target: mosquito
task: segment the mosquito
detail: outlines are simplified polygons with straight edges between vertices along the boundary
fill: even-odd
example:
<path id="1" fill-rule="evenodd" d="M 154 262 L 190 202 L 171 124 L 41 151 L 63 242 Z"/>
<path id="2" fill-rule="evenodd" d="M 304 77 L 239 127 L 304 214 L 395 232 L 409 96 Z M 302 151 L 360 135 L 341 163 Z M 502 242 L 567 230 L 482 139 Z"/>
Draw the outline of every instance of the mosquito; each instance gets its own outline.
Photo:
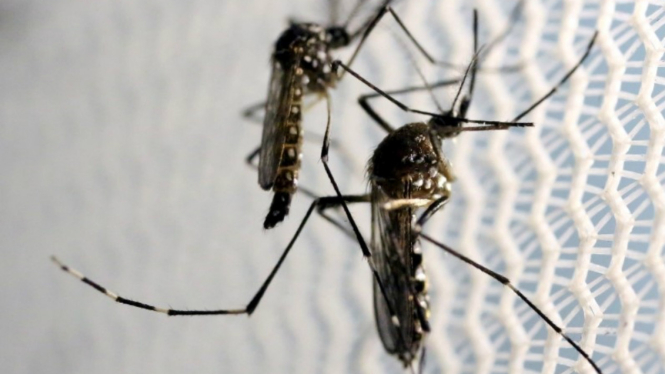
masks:
<path id="1" fill-rule="evenodd" d="M 285 219 L 289 212 L 291 201 L 298 187 L 298 178 L 301 165 L 303 132 L 302 127 L 303 97 L 307 95 L 316 95 L 318 99 L 325 98 L 330 111 L 330 101 L 328 90 L 335 87 L 340 77 L 331 71 L 332 51 L 346 47 L 359 38 L 359 42 L 348 61 L 349 66 L 353 62 L 368 36 L 374 28 L 378 19 L 375 13 L 356 30 L 349 32 L 349 24 L 364 1 L 359 0 L 344 24 L 325 27 L 315 23 L 292 22 L 276 41 L 271 58 L 272 69 L 266 102 L 248 108 L 244 113 L 245 117 L 252 117 L 254 112 L 259 109 L 265 109 L 261 145 L 247 157 L 247 162 L 253 166 L 255 157 L 259 156 L 258 169 L 258 183 L 265 190 L 271 190 L 275 193 L 263 225 L 266 230 L 272 228 Z M 331 13 L 336 14 L 336 3 L 331 1 Z M 378 9 L 382 9 L 393 1 L 385 0 Z M 330 132 L 328 123 L 326 133 Z"/>
<path id="2" fill-rule="evenodd" d="M 360 98 L 361 105 L 378 126 L 388 131 L 388 135 L 378 145 L 368 163 L 367 170 L 370 192 L 365 195 L 346 196 L 342 194 L 328 165 L 328 153 L 322 157 L 324 167 L 354 234 L 364 253 L 370 253 L 369 261 L 378 276 L 374 277 L 374 310 L 378 332 L 384 347 L 388 353 L 395 355 L 407 367 L 412 367 L 414 361 L 419 355 L 421 371 L 425 353 L 423 343 L 429 330 L 429 299 L 427 293 L 427 282 L 419 240 L 421 238 L 486 274 L 510 289 L 544 320 L 549 327 L 562 337 L 600 374 L 602 370 L 585 351 L 505 277 L 478 263 L 450 247 L 423 233 L 421 227 L 450 200 L 455 173 L 442 151 L 442 140 L 454 138 L 462 132 L 504 130 L 513 127 L 531 127 L 532 123 L 519 121 L 558 90 L 583 63 L 590 53 L 598 33 L 595 32 L 581 58 L 548 93 L 536 101 L 511 121 L 495 121 L 473 120 L 466 117 L 473 95 L 479 57 L 477 12 L 474 11 L 474 57 L 466 71 L 450 109 L 436 113 L 410 108 L 392 96 L 405 91 L 383 91 L 340 61 L 333 62 L 333 70 L 343 69 L 376 92 Z M 405 111 L 430 116 L 429 121 L 410 123 L 395 129 L 368 105 L 368 98 L 384 97 Z M 371 204 L 372 220 L 370 245 L 366 243 L 348 207 L 351 202 Z M 468 92 L 460 95 L 468 78 Z M 431 86 L 425 84 L 423 88 L 431 91 Z"/>

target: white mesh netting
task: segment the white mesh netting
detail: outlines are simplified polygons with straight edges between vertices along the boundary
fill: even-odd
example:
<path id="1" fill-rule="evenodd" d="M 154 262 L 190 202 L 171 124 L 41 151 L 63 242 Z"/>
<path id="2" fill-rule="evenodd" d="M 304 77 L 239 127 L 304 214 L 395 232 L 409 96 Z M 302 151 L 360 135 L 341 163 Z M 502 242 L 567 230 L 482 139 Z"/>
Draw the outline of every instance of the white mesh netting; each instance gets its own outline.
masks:
<path id="1" fill-rule="evenodd" d="M 373 324 L 370 275 L 356 245 L 315 216 L 253 317 L 170 318 L 116 305 L 58 271 L 47 259 L 51 253 L 122 295 L 159 305 L 187 308 L 244 306 L 271 269 L 310 202 L 299 195 L 287 222 L 270 232 L 262 232 L 261 223 L 271 197 L 256 184 L 256 174 L 242 163 L 260 139 L 260 128 L 240 119 L 240 110 L 266 94 L 269 49 L 289 16 L 325 22 L 325 5 L 304 1 L 94 1 L 3 1 L 0 6 L 0 123 L 2 298 L 0 365 L 4 372 L 122 373 L 280 373 L 403 372 L 397 360 L 384 352 Z M 529 1 L 512 34 L 486 60 L 487 67 L 526 61 L 525 69 L 515 74 L 483 74 L 471 112 L 475 118 L 509 119 L 544 92 L 577 60 L 596 27 L 601 33 L 590 57 L 569 83 L 530 116 L 537 128 L 489 134 L 465 134 L 446 147 L 459 175 L 452 201 L 428 226 L 428 233 L 509 277 L 590 353 L 605 373 L 665 373 L 665 273 L 663 254 L 665 239 L 665 113 L 664 1 Z M 432 324 L 426 373 L 591 372 L 573 349 L 550 331 L 530 309 L 493 280 L 424 245 L 432 296 Z M 395 9 L 434 55 L 465 65 L 471 54 L 471 9 L 479 8 L 482 42 L 504 30 L 513 1 L 402 1 Z M 334 94 L 333 135 L 341 147 L 332 150 L 331 162 L 345 193 L 364 191 L 364 163 L 383 134 L 355 105 L 355 98 L 367 89 L 347 76 Z M 419 82 L 411 64 L 392 34 L 399 35 L 392 20 L 386 18 L 353 67 L 383 88 L 398 88 Z M 324 195 L 332 192 L 317 158 L 318 144 L 307 142 L 302 184 Z M 308 132 L 322 133 L 325 120 L 322 104 L 304 117 Z M 416 120 L 381 102 L 378 106 L 395 125 Z M 433 107 L 428 97 L 415 95 L 405 101 L 420 107 Z M 365 232 L 369 226 L 367 208 L 353 209 Z M 456 74 L 426 68 L 430 80 Z M 445 107 L 452 92 L 443 90 L 436 95 Z"/>
<path id="2" fill-rule="evenodd" d="M 479 116 L 494 112 L 496 118 L 510 118 L 536 97 L 546 92 L 565 67 L 574 66 L 596 26 L 600 31 L 598 44 L 582 71 L 571 79 L 570 86 L 537 109 L 532 116 L 536 130 L 460 138 L 452 156 L 460 176 L 454 208 L 448 207 L 441 220 L 447 242 L 503 273 L 518 283 L 548 315 L 556 317 L 593 357 L 605 372 L 663 372 L 663 304 L 659 297 L 663 284 L 663 222 L 661 216 L 663 192 L 663 107 L 656 109 L 664 94 L 656 78 L 663 51 L 662 4 L 580 2 L 535 4 L 528 2 L 523 30 L 507 50 L 524 58 L 539 57 L 519 75 L 508 78 L 493 76 L 482 79 L 488 110 L 477 111 Z M 439 334 L 434 332 L 431 345 L 446 372 L 532 371 L 555 372 L 582 371 L 583 365 L 576 365 L 577 354 L 554 334 L 546 334 L 541 320 L 513 295 L 483 275 L 455 265 L 435 275 L 445 287 L 433 307 L 436 316 L 445 315 Z M 461 282 L 450 283 L 444 278 L 452 275 Z"/>

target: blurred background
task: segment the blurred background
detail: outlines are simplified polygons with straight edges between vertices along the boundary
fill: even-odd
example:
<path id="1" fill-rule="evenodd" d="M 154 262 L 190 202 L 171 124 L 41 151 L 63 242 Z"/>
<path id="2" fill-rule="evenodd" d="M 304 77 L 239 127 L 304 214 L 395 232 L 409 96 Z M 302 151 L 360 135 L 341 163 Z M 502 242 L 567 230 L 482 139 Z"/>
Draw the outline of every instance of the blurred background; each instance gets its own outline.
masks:
<path id="1" fill-rule="evenodd" d="M 253 316 L 175 318 L 118 305 L 58 270 L 48 259 L 52 254 L 120 295 L 159 306 L 183 309 L 241 308 L 250 300 L 288 243 L 311 200 L 298 194 L 287 221 L 269 232 L 261 228 L 272 195 L 259 189 L 256 173 L 243 160 L 260 142 L 261 127 L 242 118 L 241 110 L 266 98 L 271 46 L 290 19 L 328 24 L 330 12 L 326 1 L 204 0 L 184 1 L 26 1 L 0 0 L 0 298 L 0 370 L 4 373 L 403 373 L 400 363 L 385 353 L 374 326 L 370 274 L 357 244 L 314 215 Z M 481 43 L 499 34 L 512 22 L 515 28 L 485 61 L 487 67 L 524 64 L 518 73 L 483 73 L 471 111 L 473 118 L 510 119 L 547 90 L 579 59 L 596 27 L 602 32 L 582 70 L 550 100 L 529 116 L 537 128 L 489 134 L 466 134 L 444 145 L 459 175 L 452 203 L 428 226 L 429 233 L 512 279 L 596 359 L 605 372 L 665 373 L 665 268 L 663 260 L 665 193 L 665 122 L 664 13 L 662 1 L 527 1 L 521 18 L 511 22 L 512 1 L 401 0 L 394 7 L 419 40 L 439 59 L 466 65 L 472 52 L 471 16 L 474 6 L 480 11 Z M 590 372 L 569 345 L 547 330 L 537 316 L 495 282 L 425 245 L 432 295 L 432 328 L 425 372 Z M 355 98 L 368 90 L 349 75 L 333 93 L 332 167 L 345 194 L 365 191 L 365 163 L 384 134 L 359 108 Z M 434 69 L 410 47 L 392 19 L 385 17 L 360 54 L 353 68 L 383 88 L 397 88 L 420 83 L 413 60 L 431 81 L 459 75 L 455 69 Z M 320 144 L 306 141 L 301 185 L 322 195 L 333 193 L 318 159 Z M 326 107 L 322 103 L 303 116 L 307 133 L 323 134 Z M 395 125 L 421 120 L 377 99 L 377 108 Z M 360 205 L 352 210 L 369 239 L 369 209 Z M 436 111 L 427 94 L 404 98 L 411 105 Z M 436 97 L 445 110 L 455 90 L 437 90 Z M 356 2 L 349 0 L 339 2 L 340 19 L 344 19 Z M 377 1 L 366 3 L 355 25 L 370 14 Z M 350 55 L 350 47 L 336 54 L 343 59 Z"/>

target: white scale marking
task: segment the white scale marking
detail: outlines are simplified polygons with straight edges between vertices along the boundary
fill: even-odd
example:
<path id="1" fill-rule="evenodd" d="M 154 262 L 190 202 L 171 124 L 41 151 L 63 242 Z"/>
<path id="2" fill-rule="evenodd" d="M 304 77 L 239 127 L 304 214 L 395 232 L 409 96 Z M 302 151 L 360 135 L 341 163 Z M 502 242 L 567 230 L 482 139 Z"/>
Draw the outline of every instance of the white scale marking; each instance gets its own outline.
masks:
<path id="1" fill-rule="evenodd" d="M 67 267 L 68 272 L 69 272 L 76 277 L 82 280 L 83 279 L 85 278 L 83 274 L 74 269 L 68 268 Z"/>
<path id="2" fill-rule="evenodd" d="M 425 281 L 426 279 L 426 275 L 422 266 L 419 266 L 416 270 L 414 278 L 419 281 Z"/>
<path id="3" fill-rule="evenodd" d="M 105 291 L 106 295 L 114 299 L 115 300 L 117 300 L 119 296 L 116 294 L 110 291 L 105 289 Z"/>

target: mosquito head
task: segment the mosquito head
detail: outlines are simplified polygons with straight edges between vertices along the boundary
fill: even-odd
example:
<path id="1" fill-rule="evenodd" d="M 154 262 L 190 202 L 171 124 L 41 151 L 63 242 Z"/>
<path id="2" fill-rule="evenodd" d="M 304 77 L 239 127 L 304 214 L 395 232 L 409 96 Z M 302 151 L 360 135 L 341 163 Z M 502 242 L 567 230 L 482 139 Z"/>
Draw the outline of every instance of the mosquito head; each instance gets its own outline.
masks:
<path id="1" fill-rule="evenodd" d="M 452 138 L 456 137 L 460 132 L 459 130 L 462 126 L 462 122 L 452 117 L 451 113 L 445 113 L 440 116 L 432 116 L 428 123 L 431 128 L 441 139 Z"/>
<path id="2" fill-rule="evenodd" d="M 333 26 L 326 29 L 326 32 L 330 48 L 334 49 L 342 47 L 349 45 L 351 40 L 350 36 L 345 28 L 337 26 Z"/>

